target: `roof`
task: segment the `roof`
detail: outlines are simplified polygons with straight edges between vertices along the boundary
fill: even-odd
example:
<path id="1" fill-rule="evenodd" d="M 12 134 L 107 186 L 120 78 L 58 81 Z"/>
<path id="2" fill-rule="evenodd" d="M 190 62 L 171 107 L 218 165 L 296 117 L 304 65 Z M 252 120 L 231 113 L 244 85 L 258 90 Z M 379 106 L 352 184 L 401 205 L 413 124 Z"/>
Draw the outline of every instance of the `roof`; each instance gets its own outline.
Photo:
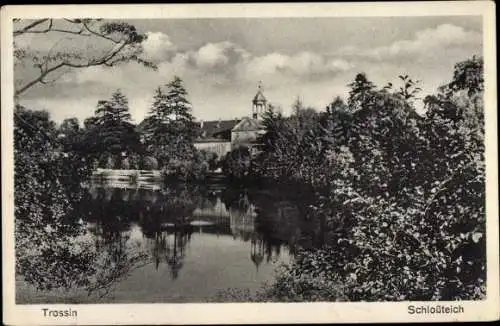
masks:
<path id="1" fill-rule="evenodd" d="M 225 143 L 230 142 L 230 139 L 225 137 L 225 133 L 218 138 L 197 138 L 195 142 L 199 144 L 204 143 Z"/>
<path id="2" fill-rule="evenodd" d="M 267 101 L 261 90 L 259 89 L 256 95 L 254 96 L 253 100 L 254 104 L 256 102 L 265 102 Z"/>
<path id="3" fill-rule="evenodd" d="M 227 120 L 203 121 L 203 127 L 200 127 L 201 135 L 200 139 L 230 139 L 231 135 L 231 130 L 241 121 L 237 119 Z M 199 127 L 202 123 L 197 123 Z"/>
<path id="4" fill-rule="evenodd" d="M 248 118 L 250 117 L 245 117 L 231 130 L 234 131 L 255 131 L 262 130 L 265 128 L 264 127 L 260 121 L 256 119 Z"/>

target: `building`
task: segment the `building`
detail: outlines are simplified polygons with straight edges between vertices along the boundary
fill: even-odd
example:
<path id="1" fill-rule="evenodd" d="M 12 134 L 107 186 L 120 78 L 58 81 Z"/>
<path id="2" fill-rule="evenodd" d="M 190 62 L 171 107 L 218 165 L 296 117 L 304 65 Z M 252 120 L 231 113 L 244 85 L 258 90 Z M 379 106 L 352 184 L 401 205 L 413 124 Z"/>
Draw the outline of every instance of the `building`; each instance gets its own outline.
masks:
<path id="1" fill-rule="evenodd" d="M 242 120 L 236 119 L 232 120 L 204 121 L 199 122 L 200 136 L 195 140 L 194 145 L 197 149 L 215 153 L 219 159 L 231 150 L 231 143 L 232 129 Z"/>
<path id="2" fill-rule="evenodd" d="M 250 147 L 255 146 L 257 140 L 259 136 L 265 133 L 265 129 L 261 121 L 262 115 L 267 107 L 268 103 L 263 93 L 262 86 L 263 85 L 259 84 L 257 93 L 252 100 L 252 113 L 251 117 L 244 117 L 240 119 L 209 121 L 199 121 L 200 135 L 195 141 L 194 146 L 200 150 L 204 150 L 215 153 L 219 159 L 234 149 L 240 146 L 245 146 Z"/>

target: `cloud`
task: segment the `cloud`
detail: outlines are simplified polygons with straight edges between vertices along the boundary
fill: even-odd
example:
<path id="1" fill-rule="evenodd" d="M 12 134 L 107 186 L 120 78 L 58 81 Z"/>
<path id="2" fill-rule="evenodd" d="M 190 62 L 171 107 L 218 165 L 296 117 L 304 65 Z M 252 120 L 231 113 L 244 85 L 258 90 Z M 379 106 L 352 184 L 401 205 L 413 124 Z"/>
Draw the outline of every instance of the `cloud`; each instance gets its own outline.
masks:
<path id="1" fill-rule="evenodd" d="M 206 68 L 211 68 L 215 66 L 222 66 L 226 65 L 229 61 L 229 59 L 225 52 L 233 45 L 227 41 L 222 43 L 209 43 L 200 48 L 194 55 L 196 66 Z"/>
<path id="2" fill-rule="evenodd" d="M 54 118 L 59 120 L 67 116 L 62 108 L 72 101 L 78 102 L 78 116 L 81 120 L 93 114 L 98 99 L 107 99 L 115 89 L 121 89 L 128 97 L 133 118 L 140 122 L 149 109 L 154 91 L 158 86 L 165 85 L 175 75 L 180 76 L 184 81 L 190 95 L 190 100 L 194 106 L 196 115 L 207 119 L 220 114 L 221 102 L 225 106 L 231 107 L 231 115 L 240 116 L 248 114 L 250 107 L 250 100 L 253 96 L 257 82 L 263 80 L 270 97 L 276 97 L 275 101 L 281 102 L 278 98 L 287 96 L 289 91 L 293 91 L 290 100 L 299 93 L 301 88 L 315 76 L 330 77 L 352 68 L 352 64 L 345 60 L 308 51 L 290 55 L 277 52 L 256 56 L 237 44 L 228 41 L 207 43 L 195 49 L 180 51 L 165 33 L 147 32 L 148 38 L 143 45 L 145 58 L 157 62 L 158 71 L 148 70 L 136 62 L 127 63 L 114 67 L 97 66 L 84 69 L 73 70 L 51 87 L 36 88 L 30 91 L 28 105 L 37 102 L 54 109 Z M 53 98 L 47 96 L 47 92 L 53 94 Z M 85 97 L 85 101 L 76 100 Z M 322 78 L 322 82 L 328 79 Z"/>
<path id="3" fill-rule="evenodd" d="M 206 42 L 190 47 L 183 43 L 175 44 L 167 34 L 159 32 L 147 32 L 148 40 L 143 44 L 145 57 L 157 63 L 158 71 L 153 71 L 133 62 L 114 67 L 94 67 L 78 70 L 73 70 L 53 85 L 33 88 L 26 95 L 33 105 L 37 103 L 52 109 L 56 118 L 66 117 L 66 110 L 77 110 L 79 118 L 92 115 L 98 99 L 107 99 L 115 89 L 121 88 L 130 100 L 131 113 L 136 121 L 140 121 L 148 110 L 156 87 L 167 84 L 175 74 L 184 80 L 196 117 L 206 119 L 242 116 L 249 113 L 251 108 L 250 100 L 255 93 L 257 82 L 263 80 L 267 99 L 275 104 L 282 105 L 285 111 L 298 94 L 306 103 L 321 108 L 335 96 L 348 94 L 347 84 L 353 80 L 356 73 L 365 72 L 371 80 L 380 86 L 396 79 L 399 74 L 408 73 L 414 78 L 422 80 L 425 92 L 432 92 L 441 83 L 451 77 L 454 63 L 466 59 L 481 50 L 481 34 L 465 28 L 450 24 L 443 24 L 434 28 L 420 29 L 411 36 L 402 38 L 384 45 L 370 47 L 364 43 L 347 42 L 339 43 L 339 49 L 334 51 L 329 47 L 316 48 L 304 47 L 303 51 L 288 51 L 279 47 L 269 47 L 267 51 L 249 50 L 234 42 Z"/>
<path id="4" fill-rule="evenodd" d="M 260 77 L 265 77 L 270 75 L 281 74 L 287 77 L 303 78 L 307 78 L 315 76 L 331 76 L 336 74 L 353 68 L 353 65 L 345 60 L 337 58 L 331 58 L 312 52 L 305 51 L 294 55 L 286 55 L 278 53 L 273 53 L 259 57 L 255 57 L 247 63 L 246 70 L 248 76 L 252 78 Z"/>
<path id="5" fill-rule="evenodd" d="M 442 24 L 434 28 L 429 28 L 418 31 L 416 31 L 413 38 L 399 40 L 395 41 L 388 45 L 371 48 L 365 48 L 348 44 L 343 46 L 332 52 L 332 55 L 342 58 L 349 57 L 351 61 L 360 62 L 373 62 L 400 63 L 405 65 L 409 62 L 414 62 L 436 64 L 441 63 L 444 59 L 451 60 L 462 60 L 473 54 L 480 54 L 482 46 L 482 37 L 481 33 L 451 24 Z"/>
<path id="6" fill-rule="evenodd" d="M 473 47 L 479 49 L 482 42 L 481 34 L 474 31 L 468 31 L 461 27 L 450 24 L 444 24 L 434 28 L 430 28 L 416 32 L 415 37 L 410 40 L 403 40 L 397 41 L 388 46 L 380 47 L 371 50 L 366 53 L 369 57 L 378 60 L 384 60 L 397 57 L 413 57 L 417 56 L 430 57 L 435 56 L 436 52 L 440 53 L 454 49 L 460 49 Z"/>
<path id="7" fill-rule="evenodd" d="M 241 69 L 248 61 L 252 55 L 237 44 L 225 41 L 217 43 L 207 43 L 195 51 L 188 52 L 188 60 L 189 68 L 197 75 L 206 79 L 208 78 L 212 80 L 214 86 L 217 86 L 240 81 Z"/>
<path id="8" fill-rule="evenodd" d="M 146 32 L 147 38 L 142 44 L 144 52 L 144 57 L 155 62 L 159 62 L 170 59 L 175 52 L 177 48 L 172 42 L 167 34 L 160 32 Z"/>

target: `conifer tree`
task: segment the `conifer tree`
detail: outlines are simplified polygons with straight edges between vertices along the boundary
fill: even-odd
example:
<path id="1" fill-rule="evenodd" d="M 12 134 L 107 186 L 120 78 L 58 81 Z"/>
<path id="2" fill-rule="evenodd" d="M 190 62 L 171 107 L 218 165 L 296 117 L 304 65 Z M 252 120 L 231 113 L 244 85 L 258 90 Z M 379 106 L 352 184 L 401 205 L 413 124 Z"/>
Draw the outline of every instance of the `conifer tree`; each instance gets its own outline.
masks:
<path id="1" fill-rule="evenodd" d="M 171 116 L 170 114 L 172 131 L 177 134 L 181 141 L 192 145 L 196 133 L 192 111 L 192 107 L 187 98 L 188 94 L 185 88 L 182 79 L 175 75 L 171 82 L 167 84 L 167 104 L 170 108 Z"/>
<path id="2" fill-rule="evenodd" d="M 369 101 L 370 96 L 373 92 L 375 90 L 375 86 L 372 82 L 368 80 L 367 76 L 363 73 L 358 73 L 355 78 L 355 81 L 347 85 L 352 89 L 349 93 L 348 105 L 350 110 L 354 111 L 360 109 L 362 104 L 366 104 L 370 102 Z"/>
<path id="3" fill-rule="evenodd" d="M 153 103 L 147 116 L 144 122 L 144 135 L 148 153 L 154 157 L 158 157 L 167 150 L 166 148 L 170 143 L 170 139 L 172 135 L 171 129 L 169 125 L 170 119 L 172 115 L 171 107 L 169 105 L 167 101 L 166 93 L 162 91 L 161 87 L 158 87 L 153 98 Z"/>
<path id="4" fill-rule="evenodd" d="M 102 100 L 98 102 L 98 106 L 96 112 L 96 116 L 100 119 L 99 124 L 118 124 L 122 122 L 130 122 L 131 118 L 129 111 L 128 101 L 125 95 L 119 89 L 113 93 L 110 100 L 106 101 Z"/>
<path id="5" fill-rule="evenodd" d="M 348 108 L 347 107 L 347 106 L 341 97 L 337 96 L 336 96 L 332 103 L 327 107 L 327 112 L 328 114 L 332 114 L 335 112 L 346 112 Z"/>
<path id="6" fill-rule="evenodd" d="M 183 82 L 178 76 L 174 76 L 173 80 L 167 84 L 167 92 L 166 96 L 168 105 L 171 113 L 171 117 L 175 122 L 171 124 L 179 135 L 187 141 L 192 143 L 194 141 L 195 131 L 192 113 L 192 107 L 187 98 L 188 94 L 183 84 Z"/>
<path id="7" fill-rule="evenodd" d="M 87 133 L 89 137 L 96 139 L 97 145 L 95 150 L 101 154 L 108 154 L 117 155 L 122 152 L 137 152 L 139 149 L 139 140 L 134 126 L 131 121 L 131 117 L 129 110 L 128 100 L 120 89 L 114 92 L 109 100 L 100 100 L 98 103 L 93 124 L 94 128 Z"/>
<path id="8" fill-rule="evenodd" d="M 194 152 L 193 142 L 196 135 L 196 131 L 194 121 L 191 111 L 191 105 L 187 98 L 188 94 L 181 79 L 175 75 L 172 81 L 167 84 L 165 90 L 160 87 L 156 90 L 153 100 L 152 106 L 144 124 L 145 133 L 147 146 L 149 154 L 155 157 L 163 167 L 170 166 L 181 161 L 185 162 L 191 160 Z"/>

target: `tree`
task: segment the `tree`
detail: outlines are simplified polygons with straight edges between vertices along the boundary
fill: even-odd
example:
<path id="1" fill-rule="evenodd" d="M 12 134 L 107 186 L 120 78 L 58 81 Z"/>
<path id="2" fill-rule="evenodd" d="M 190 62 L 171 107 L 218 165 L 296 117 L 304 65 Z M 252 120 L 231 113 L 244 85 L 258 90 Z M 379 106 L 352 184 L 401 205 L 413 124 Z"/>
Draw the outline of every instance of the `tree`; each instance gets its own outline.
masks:
<path id="1" fill-rule="evenodd" d="M 110 100 L 106 101 L 99 101 L 95 114 L 98 119 L 98 124 L 103 125 L 110 125 L 124 123 L 130 123 L 131 117 L 129 110 L 128 101 L 125 95 L 118 88 L 111 96 Z"/>
<path id="2" fill-rule="evenodd" d="M 173 172 L 183 170 L 187 163 L 194 160 L 194 153 L 195 151 L 193 143 L 196 136 L 196 126 L 191 112 L 192 108 L 187 98 L 188 94 L 181 79 L 175 75 L 172 81 L 167 84 L 165 90 L 159 87 L 155 93 L 152 106 L 143 124 L 148 152 L 159 160 L 160 166 L 166 167 Z"/>
<path id="3" fill-rule="evenodd" d="M 66 119 L 58 130 L 47 112 L 29 110 L 17 105 L 14 110 L 14 141 L 15 233 L 16 275 L 20 275 L 25 281 L 41 289 L 86 287 L 89 293 L 104 291 L 118 278 L 125 273 L 119 272 L 128 262 L 109 262 L 107 252 L 94 248 L 80 236 L 87 231 L 75 208 L 81 194 L 80 181 L 90 176 L 91 168 L 88 145 L 93 142 L 82 141 L 79 148 L 72 146 L 80 143 L 77 136 L 80 132 L 77 119 Z M 142 51 L 141 43 L 146 39 L 146 35 L 137 32 L 134 26 L 126 23 L 106 22 L 99 19 L 69 19 L 59 20 L 49 19 L 27 20 L 14 19 L 15 94 L 17 98 L 36 85 L 51 83 L 73 68 L 100 66 L 110 67 L 123 63 L 134 61 L 155 69 L 155 66 L 141 57 Z M 88 133 L 95 131 L 98 125 L 96 116 L 86 120 L 83 132 Z M 98 50 L 89 54 L 88 50 L 96 46 Z M 66 41 L 71 44 L 60 45 Z"/>
<path id="4" fill-rule="evenodd" d="M 77 118 L 67 118 L 62 122 L 57 131 L 58 133 L 58 139 L 61 144 L 64 151 L 67 152 L 79 152 L 82 148 L 82 140 L 83 132 L 80 128 L 79 122 Z"/>
<path id="5" fill-rule="evenodd" d="M 15 97 L 19 96 L 35 85 L 51 83 L 57 80 L 63 74 L 55 75 L 59 72 L 65 72 L 69 69 L 73 68 L 77 69 L 95 66 L 102 66 L 111 67 L 122 63 L 134 61 L 156 70 L 156 65 L 141 57 L 143 50 L 141 44 L 147 39 L 146 35 L 137 31 L 135 26 L 124 22 L 105 21 L 101 19 L 45 19 L 30 20 L 14 19 L 14 52 L 16 71 L 24 69 L 26 73 L 16 73 L 16 77 L 30 76 L 24 79 L 19 77 L 15 84 Z M 88 53 L 89 46 L 96 47 L 102 51 L 93 51 L 93 55 Z M 62 46 L 63 41 L 70 40 L 70 45 Z M 29 47 L 35 44 L 39 45 L 39 50 Z M 62 35 L 66 37 L 57 38 Z"/>
<path id="6" fill-rule="evenodd" d="M 98 156 L 102 164 L 110 159 L 106 156 L 112 155 L 114 163 L 111 165 L 119 164 L 122 152 L 131 153 L 141 153 L 141 149 L 139 137 L 134 125 L 131 121 L 131 116 L 129 112 L 128 100 L 124 94 L 119 90 L 114 92 L 109 100 L 100 100 L 95 111 L 95 116 L 86 120 L 87 129 L 85 133 L 85 142 L 94 148 L 90 151 Z"/>
<path id="7" fill-rule="evenodd" d="M 78 118 L 66 118 L 68 119 L 64 119 L 59 128 L 59 132 L 66 135 L 70 135 L 80 130 L 80 126 L 79 123 Z"/>
<path id="8" fill-rule="evenodd" d="M 242 146 L 231 150 L 233 151 L 228 152 L 221 163 L 223 172 L 231 178 L 238 180 L 246 178 L 251 172 L 251 159 L 250 150 L 246 147 Z"/>
<path id="9" fill-rule="evenodd" d="M 415 81 L 408 76 L 409 75 L 399 75 L 398 77 L 402 82 L 402 86 L 400 86 L 397 92 L 397 94 L 401 96 L 404 99 L 410 102 L 411 102 L 412 99 L 416 98 L 416 96 L 422 89 L 416 85 L 418 85 L 421 82 L 418 80 Z"/>
<path id="10" fill-rule="evenodd" d="M 158 87 L 153 98 L 153 103 L 147 116 L 141 125 L 146 144 L 149 151 L 154 152 L 154 149 L 166 143 L 162 138 L 167 135 L 167 129 L 172 111 L 170 106 L 167 102 L 166 94 L 162 91 L 161 87 Z"/>
<path id="11" fill-rule="evenodd" d="M 173 115 L 173 125 L 178 133 L 187 141 L 191 143 L 196 135 L 195 128 L 194 119 L 192 115 L 192 108 L 190 103 L 187 98 L 188 94 L 183 84 L 183 82 L 178 76 L 174 76 L 173 80 L 167 84 L 167 93 L 166 95 L 167 103 Z"/>
<path id="12" fill-rule="evenodd" d="M 483 57 L 474 56 L 470 59 L 460 62 L 455 65 L 453 79 L 449 84 L 445 85 L 445 89 L 453 91 L 466 90 L 469 96 L 471 96 L 476 93 L 482 92 L 484 89 L 484 68 Z"/>
<path id="13" fill-rule="evenodd" d="M 297 97 L 293 104 L 292 105 L 292 115 L 299 115 L 300 111 L 304 109 L 304 106 L 299 96 L 297 96 Z"/>
<path id="14" fill-rule="evenodd" d="M 348 105 L 351 110 L 355 110 L 359 109 L 362 104 L 367 103 L 372 93 L 375 89 L 375 85 L 370 81 L 369 81 L 367 77 L 364 73 L 360 73 L 356 75 L 354 82 L 347 85 L 351 88 L 349 94 Z"/>
<path id="15" fill-rule="evenodd" d="M 334 100 L 328 105 L 326 110 L 328 114 L 332 114 L 333 112 L 342 111 L 344 112 L 348 110 L 348 106 L 345 103 L 343 99 L 338 96 L 336 96 Z"/>
<path id="16" fill-rule="evenodd" d="M 291 159 L 296 151 L 296 143 L 292 141 L 295 139 L 292 126 L 289 120 L 278 110 L 271 106 L 263 113 L 262 120 L 266 133 L 259 138 L 259 143 L 263 144 L 262 151 L 255 160 L 257 166 L 254 170 L 260 175 L 270 177 L 276 179 L 285 175 L 290 165 L 295 160 Z"/>

